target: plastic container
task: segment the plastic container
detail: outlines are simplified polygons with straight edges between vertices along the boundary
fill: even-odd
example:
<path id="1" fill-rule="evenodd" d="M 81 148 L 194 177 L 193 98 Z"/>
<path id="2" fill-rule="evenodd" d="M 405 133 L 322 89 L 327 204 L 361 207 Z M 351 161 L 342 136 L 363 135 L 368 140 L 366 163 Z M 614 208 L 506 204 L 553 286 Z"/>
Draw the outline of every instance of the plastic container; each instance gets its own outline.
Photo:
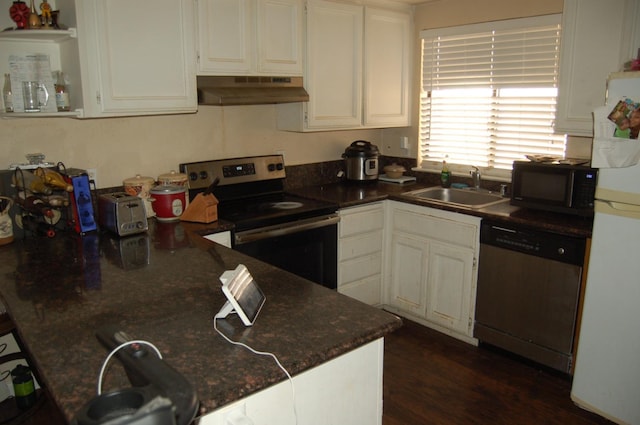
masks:
<path id="1" fill-rule="evenodd" d="M 17 365 L 11 372 L 15 396 L 16 405 L 21 409 L 27 409 L 34 405 L 36 401 L 36 394 L 34 381 L 29 367 L 22 365 Z"/>
<path id="2" fill-rule="evenodd" d="M 174 170 L 169 171 L 171 172 L 159 175 L 157 180 L 159 185 L 171 185 L 182 186 L 186 187 L 188 183 L 188 176 L 183 173 L 179 173 Z"/>

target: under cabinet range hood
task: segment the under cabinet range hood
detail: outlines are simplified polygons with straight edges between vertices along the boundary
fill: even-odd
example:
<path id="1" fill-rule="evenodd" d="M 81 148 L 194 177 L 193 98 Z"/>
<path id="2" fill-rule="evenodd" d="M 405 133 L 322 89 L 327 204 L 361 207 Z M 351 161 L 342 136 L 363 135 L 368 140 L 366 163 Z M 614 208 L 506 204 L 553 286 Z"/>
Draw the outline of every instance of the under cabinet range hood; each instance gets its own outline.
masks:
<path id="1" fill-rule="evenodd" d="M 303 77 L 272 77 L 250 76 L 197 76 L 198 103 L 205 105 L 245 105 L 305 102 L 309 101 L 309 96 L 303 86 Z"/>

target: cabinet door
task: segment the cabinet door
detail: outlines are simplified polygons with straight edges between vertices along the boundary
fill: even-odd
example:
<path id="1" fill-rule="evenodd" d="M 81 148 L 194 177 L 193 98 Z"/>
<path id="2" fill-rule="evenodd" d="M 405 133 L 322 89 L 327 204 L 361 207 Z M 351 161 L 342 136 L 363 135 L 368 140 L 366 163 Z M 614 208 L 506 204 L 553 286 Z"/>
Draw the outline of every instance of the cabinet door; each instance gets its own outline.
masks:
<path id="1" fill-rule="evenodd" d="M 237 74 L 246 75 L 254 69 L 254 15 L 253 0 L 198 0 L 198 71 L 199 75 L 215 74 L 222 75 Z"/>
<path id="2" fill-rule="evenodd" d="M 389 304 L 405 312 L 424 318 L 426 314 L 427 266 L 427 261 L 429 254 L 429 245 L 427 240 L 413 238 L 401 233 L 394 233 L 391 238 L 390 250 L 389 291 Z"/>
<path id="3" fill-rule="evenodd" d="M 83 0 L 82 5 L 85 10 L 82 33 L 79 26 L 79 39 L 86 36 L 85 44 L 88 67 L 82 73 L 90 76 L 88 99 L 95 95 L 92 106 L 85 104 L 89 116 L 159 114 L 163 113 L 194 112 L 197 108 L 194 61 L 193 0 L 138 0 L 133 2 L 125 0 Z"/>
<path id="4" fill-rule="evenodd" d="M 409 107 L 409 71 L 411 52 L 411 16 L 407 13 L 394 12 L 369 7 L 365 8 L 364 70 L 364 126 L 406 126 L 410 124 Z"/>
<path id="5" fill-rule="evenodd" d="M 427 306 L 426 319 L 444 327 L 470 336 L 474 305 L 471 302 L 471 296 L 474 279 L 474 250 L 432 241 L 429 246 L 427 298 Z"/>
<path id="6" fill-rule="evenodd" d="M 307 46 L 306 87 L 311 97 L 307 106 L 307 125 L 308 129 L 349 128 L 360 127 L 362 120 L 362 78 L 363 14 L 362 6 L 322 1 L 310 1 L 308 5 L 307 30 Z"/>
<path id="7" fill-rule="evenodd" d="M 563 13 L 559 92 L 557 102 L 556 132 L 589 137 L 593 137 L 593 124 L 592 115 L 593 109 L 604 104 L 606 80 L 609 74 L 620 70 L 624 62 L 636 56 L 636 50 L 640 42 L 639 36 L 640 28 L 640 4 L 635 0 L 611 0 L 604 2 L 600 0 L 565 0 Z"/>
<path id="8" fill-rule="evenodd" d="M 301 0 L 258 0 L 257 9 L 257 55 L 258 59 L 257 70 L 259 74 L 276 75 L 302 75 L 303 37 L 302 27 L 303 19 L 303 6 Z"/>

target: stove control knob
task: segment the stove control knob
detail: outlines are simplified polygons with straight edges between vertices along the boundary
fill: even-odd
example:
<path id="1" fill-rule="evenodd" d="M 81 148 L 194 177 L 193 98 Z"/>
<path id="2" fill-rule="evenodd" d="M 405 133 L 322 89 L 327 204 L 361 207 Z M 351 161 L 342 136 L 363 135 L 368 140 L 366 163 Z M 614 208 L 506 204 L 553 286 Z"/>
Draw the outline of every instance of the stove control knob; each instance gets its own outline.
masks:
<path id="1" fill-rule="evenodd" d="M 206 171 L 201 171 L 199 174 L 201 179 L 206 180 L 208 177 L 208 172 Z"/>
<path id="2" fill-rule="evenodd" d="M 273 164 L 268 164 L 268 171 L 272 172 L 276 170 L 276 165 L 272 163 Z"/>
<path id="3" fill-rule="evenodd" d="M 276 166 L 277 170 L 283 170 L 284 166 L 283 167 L 283 163 L 277 163 Z"/>
<path id="4" fill-rule="evenodd" d="M 198 178 L 198 174 L 195 172 L 190 172 L 189 175 L 189 179 L 192 181 L 196 181 Z"/>

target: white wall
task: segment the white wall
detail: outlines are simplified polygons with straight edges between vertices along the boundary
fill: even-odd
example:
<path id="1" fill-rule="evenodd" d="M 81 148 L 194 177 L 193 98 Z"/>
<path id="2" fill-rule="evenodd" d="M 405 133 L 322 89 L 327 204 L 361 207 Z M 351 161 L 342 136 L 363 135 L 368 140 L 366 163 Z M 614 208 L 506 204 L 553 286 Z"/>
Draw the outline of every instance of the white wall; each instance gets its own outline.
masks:
<path id="1" fill-rule="evenodd" d="M 196 114 L 82 120 L 67 118 L 16 118 L 0 119 L 0 169 L 8 168 L 11 163 L 24 162 L 26 153 L 44 152 L 48 161 L 55 162 L 61 161 L 68 167 L 97 169 L 98 187 L 109 187 L 121 185 L 123 179 L 139 174 L 154 177 L 178 168 L 178 163 L 250 155 L 269 154 L 284 150 L 286 164 L 293 165 L 340 159 L 345 148 L 354 140 L 363 139 L 378 145 L 382 143 L 382 130 L 325 132 L 306 134 L 279 131 L 276 127 L 276 111 L 273 105 L 250 106 L 201 106 Z"/>
<path id="2" fill-rule="evenodd" d="M 201 106 L 197 114 L 84 120 L 63 118 L 0 119 L 0 169 L 6 168 L 12 163 L 25 161 L 25 154 L 41 152 L 52 162 L 62 161 L 67 167 L 97 168 L 98 187 L 108 187 L 120 185 L 123 179 L 139 174 L 154 177 L 174 169 L 182 162 L 250 155 L 270 154 L 283 149 L 287 165 L 293 165 L 341 159 L 342 152 L 353 140 L 364 139 L 378 145 L 384 155 L 416 157 L 418 128 L 401 129 L 326 132 L 303 134 L 277 131 L 275 107 L 271 105 L 250 106 Z M 563 0 L 437 0 L 425 3 L 415 8 L 415 41 L 422 29 L 549 13 L 561 13 Z M 414 86 L 413 114 L 417 114 L 420 61 L 419 42 L 414 49 Z M 573 151 L 589 152 L 590 141 L 579 140 Z M 409 135 L 410 149 L 400 149 L 400 137 Z"/>

